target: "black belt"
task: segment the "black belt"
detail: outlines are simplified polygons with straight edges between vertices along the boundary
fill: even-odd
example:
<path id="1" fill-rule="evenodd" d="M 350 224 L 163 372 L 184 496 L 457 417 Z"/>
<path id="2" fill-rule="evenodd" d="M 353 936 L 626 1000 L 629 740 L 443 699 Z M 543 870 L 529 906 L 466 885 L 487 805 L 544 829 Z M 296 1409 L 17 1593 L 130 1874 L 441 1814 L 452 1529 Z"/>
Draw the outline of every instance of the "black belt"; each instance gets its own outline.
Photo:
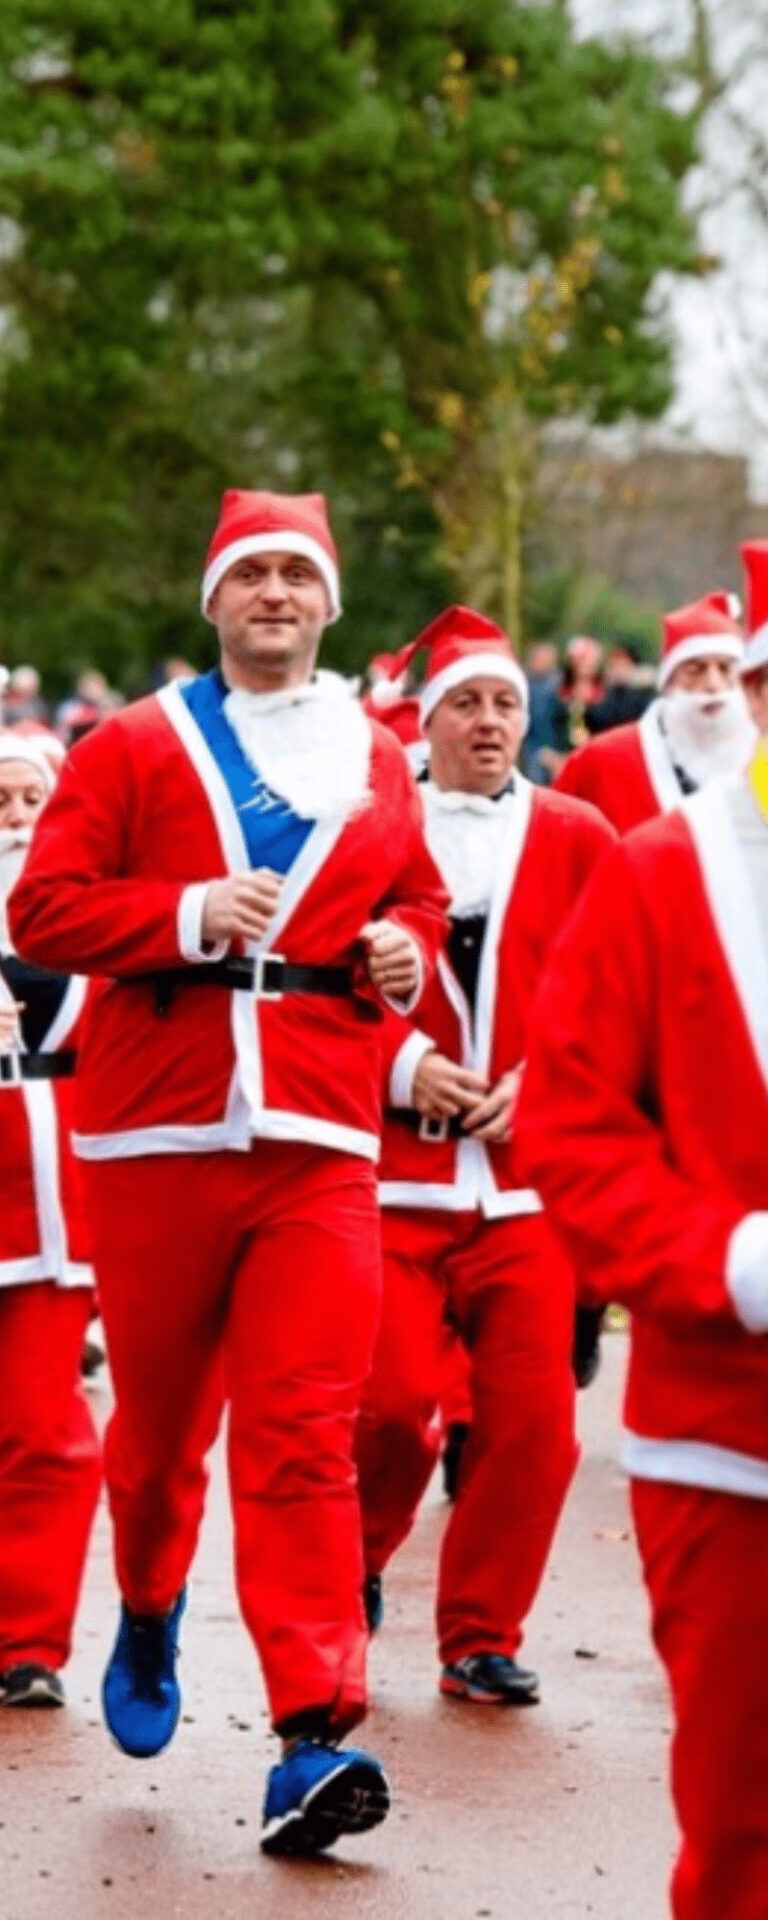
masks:
<path id="1" fill-rule="evenodd" d="M 133 978 L 153 984 L 160 1005 L 168 1005 L 176 986 L 217 986 L 232 990 L 245 990 L 262 999 L 275 999 L 292 992 L 339 997 L 350 997 L 352 993 L 352 975 L 349 967 L 293 964 L 275 955 L 265 954 L 249 958 L 232 958 L 164 970 Z"/>
<path id="2" fill-rule="evenodd" d="M 427 1118 L 413 1108 L 387 1108 L 385 1118 L 397 1121 L 406 1126 L 423 1140 L 434 1143 L 442 1142 L 448 1139 L 468 1138 L 462 1127 L 462 1115 L 457 1115 L 440 1119 Z"/>
<path id="3" fill-rule="evenodd" d="M 0 1053 L 0 1087 L 17 1085 L 22 1081 L 38 1081 L 69 1077 L 75 1073 L 77 1058 L 75 1050 L 65 1050 L 55 1053 L 37 1053 L 27 1054 L 12 1052 Z"/>

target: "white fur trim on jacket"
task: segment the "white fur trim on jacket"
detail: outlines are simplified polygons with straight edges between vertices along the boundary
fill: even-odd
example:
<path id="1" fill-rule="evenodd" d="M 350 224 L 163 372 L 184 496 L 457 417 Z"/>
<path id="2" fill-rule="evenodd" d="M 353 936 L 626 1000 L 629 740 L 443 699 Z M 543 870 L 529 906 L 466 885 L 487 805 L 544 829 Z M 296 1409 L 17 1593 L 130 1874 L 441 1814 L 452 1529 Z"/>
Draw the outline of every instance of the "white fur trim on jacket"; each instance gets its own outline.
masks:
<path id="1" fill-rule="evenodd" d="M 634 1478 L 697 1487 L 739 1496 L 768 1499 L 768 1463 L 756 1457 L 696 1439 L 661 1439 L 646 1437 L 625 1429 L 621 1451 L 622 1466 Z"/>
<path id="2" fill-rule="evenodd" d="M 768 1212 L 756 1211 L 745 1216 L 733 1233 L 729 1243 L 726 1266 L 726 1283 L 737 1315 L 741 1323 L 749 1332 L 758 1335 L 768 1333 Z"/>

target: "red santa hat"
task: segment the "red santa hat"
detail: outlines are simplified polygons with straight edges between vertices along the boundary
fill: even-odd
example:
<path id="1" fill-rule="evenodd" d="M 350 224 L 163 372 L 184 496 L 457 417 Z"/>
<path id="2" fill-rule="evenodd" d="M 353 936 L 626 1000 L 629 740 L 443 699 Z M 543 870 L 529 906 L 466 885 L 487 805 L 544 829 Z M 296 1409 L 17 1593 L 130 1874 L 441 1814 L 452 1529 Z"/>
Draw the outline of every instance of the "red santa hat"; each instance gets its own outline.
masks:
<path id="1" fill-rule="evenodd" d="M 222 497 L 218 522 L 207 551 L 201 598 L 202 610 L 206 618 L 213 593 L 226 572 L 241 559 L 263 552 L 286 552 L 300 555 L 312 562 L 323 579 L 328 596 L 331 620 L 337 620 L 341 611 L 338 555 L 330 529 L 325 498 L 322 494 L 290 495 L 236 489 L 226 491 Z"/>
<path id="2" fill-rule="evenodd" d="M 662 654 L 657 679 L 659 690 L 663 690 L 673 672 L 685 662 L 710 656 L 727 657 L 740 662 L 744 651 L 744 638 L 734 610 L 734 598 L 726 592 L 716 591 L 663 616 Z"/>
<path id="3" fill-rule="evenodd" d="M 526 714 L 528 709 L 528 687 L 526 678 L 514 655 L 509 637 L 499 625 L 471 609 L 457 604 L 444 611 L 423 632 L 415 644 L 415 649 L 427 649 L 427 664 L 420 699 L 421 722 L 425 724 L 443 697 L 463 684 L 480 676 L 504 680 L 515 689 Z"/>
<path id="4" fill-rule="evenodd" d="M 53 790 L 58 776 L 60 760 L 45 747 L 40 735 L 22 734 L 18 728 L 0 732 L 0 763 L 19 762 L 29 765 L 42 777 L 50 794 Z M 52 734 L 50 740 L 60 756 L 62 752 L 61 745 Z"/>
<path id="5" fill-rule="evenodd" d="M 425 724 L 444 695 L 479 675 L 503 679 L 516 689 L 526 714 L 528 709 L 528 687 L 526 678 L 514 655 L 509 638 L 502 628 L 475 610 L 456 604 L 442 612 L 410 643 L 397 654 L 389 656 L 389 677 L 393 682 L 402 675 L 418 653 L 426 650 L 427 662 L 419 700 L 421 723 Z"/>
<path id="6" fill-rule="evenodd" d="M 739 549 L 746 571 L 746 623 L 748 635 L 741 668 L 743 675 L 768 665 L 768 540 L 756 540 L 743 543 Z"/>

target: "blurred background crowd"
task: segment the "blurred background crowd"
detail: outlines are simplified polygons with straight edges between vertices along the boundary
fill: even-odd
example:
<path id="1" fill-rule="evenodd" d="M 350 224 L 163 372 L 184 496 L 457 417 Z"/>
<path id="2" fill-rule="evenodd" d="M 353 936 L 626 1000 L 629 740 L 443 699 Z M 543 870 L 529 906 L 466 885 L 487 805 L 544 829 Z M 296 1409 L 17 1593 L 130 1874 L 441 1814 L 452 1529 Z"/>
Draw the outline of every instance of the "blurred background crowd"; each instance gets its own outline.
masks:
<path id="1" fill-rule="evenodd" d="M 655 694 L 655 668 L 644 659 L 641 644 L 628 638 L 604 646 L 588 635 L 576 635 L 562 644 L 547 640 L 532 642 L 524 657 L 530 692 L 530 722 L 522 760 L 524 771 L 536 784 L 549 785 L 569 753 L 592 736 L 640 716 Z M 39 730 L 53 732 L 66 750 L 124 702 L 126 696 L 111 685 L 98 667 L 83 668 L 63 698 L 51 698 L 38 667 L 24 662 L 8 670 L 4 686 L 0 685 L 0 725 L 28 732 Z M 138 693 L 154 691 L 171 680 L 193 676 L 197 669 L 188 661 L 173 655 L 155 665 Z M 387 685 L 370 668 L 355 682 L 363 693 Z M 407 700 L 414 690 L 408 683 L 403 689 Z"/>

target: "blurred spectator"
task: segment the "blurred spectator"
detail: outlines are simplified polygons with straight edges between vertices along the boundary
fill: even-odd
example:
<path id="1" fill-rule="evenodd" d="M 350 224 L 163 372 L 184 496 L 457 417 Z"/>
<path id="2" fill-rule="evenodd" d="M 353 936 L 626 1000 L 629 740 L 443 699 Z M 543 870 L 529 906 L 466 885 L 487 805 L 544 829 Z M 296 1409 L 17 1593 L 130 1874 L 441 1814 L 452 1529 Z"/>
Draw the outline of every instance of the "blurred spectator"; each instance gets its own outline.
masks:
<path id="1" fill-rule="evenodd" d="M 525 775 L 536 784 L 547 785 L 551 776 L 542 758 L 542 751 L 554 750 L 559 669 L 557 648 L 551 640 L 532 642 L 527 651 L 526 669 L 529 685 L 530 720 L 522 754 L 522 764 Z"/>
<path id="2" fill-rule="evenodd" d="M 604 678 L 605 692 L 603 697 L 586 708 L 584 717 L 587 731 L 592 735 L 639 719 L 655 696 L 655 670 L 644 663 L 639 646 L 631 640 L 615 643 L 606 656 Z"/>
<path id="3" fill-rule="evenodd" d="M 102 719 L 123 705 L 123 697 L 109 685 L 104 674 L 97 668 L 86 668 L 76 678 L 74 694 L 60 704 L 56 713 L 56 726 L 67 746 L 71 746 Z"/>
<path id="4" fill-rule="evenodd" d="M 4 695 L 3 706 L 6 726 L 13 726 L 21 721 L 33 721 L 45 725 L 48 719 L 48 710 L 41 694 L 41 676 L 35 667 L 27 664 L 18 666 L 10 672 Z"/>
<path id="5" fill-rule="evenodd" d="M 100 708 L 91 703 L 71 698 L 60 707 L 57 723 L 58 733 L 67 750 L 73 746 L 96 726 L 105 716 Z"/>
<path id="6" fill-rule="evenodd" d="M 587 712 L 603 698 L 602 651 L 599 643 L 592 636 L 578 635 L 569 641 L 565 650 L 565 658 L 557 689 L 554 716 L 554 743 L 551 749 L 541 749 L 540 758 L 550 777 L 554 778 L 567 757 L 576 747 L 583 745 L 589 736 L 586 720 Z"/>
<path id="7" fill-rule="evenodd" d="M 190 680 L 198 677 L 198 670 L 188 661 L 180 656 L 171 656 L 158 662 L 153 666 L 141 691 L 146 694 L 160 691 L 163 687 L 177 680 Z"/>

